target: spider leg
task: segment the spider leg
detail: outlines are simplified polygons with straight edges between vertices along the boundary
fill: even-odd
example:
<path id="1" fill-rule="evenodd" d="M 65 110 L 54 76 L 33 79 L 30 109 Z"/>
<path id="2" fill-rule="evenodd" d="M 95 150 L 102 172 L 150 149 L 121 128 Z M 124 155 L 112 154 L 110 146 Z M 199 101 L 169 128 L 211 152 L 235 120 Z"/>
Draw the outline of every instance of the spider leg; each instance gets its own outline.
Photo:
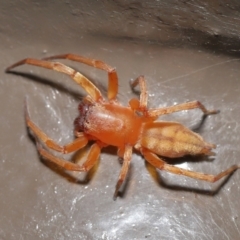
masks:
<path id="1" fill-rule="evenodd" d="M 125 148 L 123 159 L 123 163 L 119 176 L 116 186 L 114 194 L 113 199 L 116 200 L 118 193 L 119 190 L 123 182 L 124 181 L 128 171 L 132 155 L 132 146 L 127 145 Z"/>
<path id="2" fill-rule="evenodd" d="M 61 167 L 66 170 L 75 171 L 86 172 L 90 170 L 94 165 L 97 161 L 100 154 L 100 151 L 101 149 L 97 143 L 94 143 L 91 147 L 86 160 L 84 164 L 82 165 L 81 166 L 75 163 L 71 162 L 69 162 L 61 158 L 59 158 L 55 156 L 49 152 L 42 148 L 41 144 L 37 141 L 37 148 L 40 155 L 44 158 L 51 162 L 56 164 L 57 166 Z"/>
<path id="3" fill-rule="evenodd" d="M 207 174 L 184 169 L 168 164 L 162 160 L 155 154 L 145 149 L 141 151 L 142 152 L 146 160 L 152 165 L 157 168 L 161 170 L 166 170 L 164 171 L 170 172 L 174 174 L 182 175 L 193 178 L 193 179 L 197 179 L 209 182 L 215 182 L 228 175 L 232 173 L 236 170 L 240 168 L 240 166 L 236 165 L 234 165 L 224 171 L 216 175 Z"/>
<path id="4" fill-rule="evenodd" d="M 117 74 L 116 69 L 101 61 L 100 60 L 92 59 L 77 55 L 73 54 L 62 54 L 64 55 L 49 56 L 51 57 L 44 58 L 44 60 L 61 59 L 67 59 L 78 62 L 83 63 L 96 68 L 99 69 L 106 71 L 108 74 L 108 99 L 111 100 L 116 100 L 116 97 L 118 93 L 118 78 Z"/>
<path id="5" fill-rule="evenodd" d="M 169 114 L 175 112 L 181 111 L 184 110 L 188 110 L 198 108 L 204 113 L 204 115 L 216 114 L 220 112 L 217 110 L 207 110 L 203 104 L 201 102 L 197 101 L 191 101 L 193 102 L 189 102 L 176 105 L 168 107 L 165 107 L 157 109 L 149 109 L 147 113 L 147 116 L 152 117 L 157 117 L 161 115 Z"/>
<path id="6" fill-rule="evenodd" d="M 23 60 L 22 60 L 10 66 L 6 69 L 6 72 L 8 72 L 12 69 L 18 66 L 25 64 L 27 64 L 41 67 L 57 71 L 68 75 L 78 84 L 91 96 L 94 101 L 98 101 L 102 99 L 103 98 L 99 89 L 85 77 L 85 76 L 71 68 L 63 64 L 56 62 L 52 62 L 35 59 L 28 58 Z"/>
<path id="7" fill-rule="evenodd" d="M 141 93 L 140 94 L 140 99 L 138 109 L 140 111 L 145 112 L 147 109 L 148 93 L 146 87 L 146 82 L 144 76 L 139 76 L 139 77 L 134 80 L 135 81 L 130 81 L 130 84 L 133 90 L 139 83 Z"/>
<path id="8" fill-rule="evenodd" d="M 54 150 L 65 154 L 73 152 L 84 147 L 88 142 L 88 141 L 87 137 L 82 134 L 83 135 L 78 135 L 78 138 L 77 138 L 72 142 L 64 146 L 61 146 L 54 141 L 45 134 L 39 127 L 35 125 L 30 118 L 27 106 L 27 101 L 25 101 L 25 116 L 27 125 L 32 131 L 36 137 L 46 144 L 47 147 Z"/>
<path id="9" fill-rule="evenodd" d="M 119 147 L 117 153 L 117 154 L 119 158 L 123 158 L 124 156 L 125 148 Z"/>

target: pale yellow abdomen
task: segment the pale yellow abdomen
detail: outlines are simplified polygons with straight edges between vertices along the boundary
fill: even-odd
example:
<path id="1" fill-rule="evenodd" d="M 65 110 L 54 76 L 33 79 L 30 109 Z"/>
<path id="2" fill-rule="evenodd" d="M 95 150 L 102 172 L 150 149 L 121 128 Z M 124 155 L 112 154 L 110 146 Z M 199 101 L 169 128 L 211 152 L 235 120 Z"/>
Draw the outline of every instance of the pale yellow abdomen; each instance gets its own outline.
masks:
<path id="1" fill-rule="evenodd" d="M 193 155 L 204 154 L 211 155 L 211 149 L 216 147 L 215 145 L 205 142 L 201 136 L 193 132 L 187 128 L 180 124 L 175 122 L 154 122 L 152 123 L 146 123 L 143 129 L 142 138 L 140 143 L 142 147 L 146 148 L 159 155 L 162 156 L 173 158 L 177 157 L 181 157 L 185 155 Z"/>

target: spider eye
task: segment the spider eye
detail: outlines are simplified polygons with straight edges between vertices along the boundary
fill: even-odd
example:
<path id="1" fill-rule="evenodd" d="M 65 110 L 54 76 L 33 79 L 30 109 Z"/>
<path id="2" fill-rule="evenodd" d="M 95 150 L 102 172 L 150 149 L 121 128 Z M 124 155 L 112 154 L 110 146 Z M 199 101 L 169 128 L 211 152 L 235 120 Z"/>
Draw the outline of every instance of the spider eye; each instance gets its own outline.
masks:
<path id="1" fill-rule="evenodd" d="M 90 105 L 87 103 L 82 102 L 82 103 L 79 104 L 78 109 L 81 117 L 82 116 L 86 116 L 87 113 L 89 109 Z"/>

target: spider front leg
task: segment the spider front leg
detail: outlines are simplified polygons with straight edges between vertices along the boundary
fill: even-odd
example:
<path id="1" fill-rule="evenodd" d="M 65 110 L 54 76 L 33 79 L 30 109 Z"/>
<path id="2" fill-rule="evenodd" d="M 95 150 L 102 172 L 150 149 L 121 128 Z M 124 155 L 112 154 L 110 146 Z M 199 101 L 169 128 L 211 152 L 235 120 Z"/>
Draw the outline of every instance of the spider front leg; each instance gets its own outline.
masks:
<path id="1" fill-rule="evenodd" d="M 122 184 L 126 177 L 129 167 L 132 156 L 132 146 L 127 145 L 126 147 L 125 145 L 125 149 L 123 157 L 123 163 L 119 176 L 116 186 L 115 192 L 113 198 L 115 200 L 116 200 L 118 193 L 119 190 Z"/>
<path id="2" fill-rule="evenodd" d="M 184 169 L 168 164 L 162 160 L 155 154 L 145 149 L 142 149 L 142 153 L 147 161 L 152 165 L 157 168 L 161 170 L 166 170 L 164 171 L 170 172 L 174 174 L 182 175 L 193 178 L 194 179 L 203 180 L 209 182 L 215 182 L 228 175 L 232 173 L 236 170 L 240 168 L 240 166 L 236 165 L 235 165 L 216 175 L 207 174 Z"/>
<path id="3" fill-rule="evenodd" d="M 38 139 L 45 143 L 47 147 L 56 151 L 60 152 L 64 154 L 70 153 L 82 148 L 87 145 L 88 141 L 87 137 L 82 134 L 82 135 L 79 134 L 77 138 L 72 142 L 64 146 L 61 146 L 54 141 L 49 137 L 36 125 L 32 121 L 30 118 L 27 105 L 27 101 L 25 99 L 25 116 L 27 125 L 32 131 L 36 137 Z"/>
<path id="4" fill-rule="evenodd" d="M 87 58 L 79 55 L 71 54 L 63 54 L 61 55 L 57 55 L 44 58 L 44 60 L 63 59 L 67 59 L 78 62 L 83 63 L 96 68 L 99 69 L 106 71 L 108 74 L 108 99 L 111 100 L 116 100 L 116 99 L 118 92 L 118 78 L 117 74 L 116 69 L 103 62 L 99 60 Z"/>
<path id="5" fill-rule="evenodd" d="M 21 65 L 26 64 L 37 66 L 53 70 L 63 73 L 67 74 L 89 94 L 94 101 L 101 101 L 103 98 L 101 93 L 99 89 L 85 77 L 85 76 L 71 68 L 63 64 L 56 62 L 52 62 L 35 59 L 28 58 L 23 60 L 22 60 L 10 66 L 6 69 L 6 72 L 8 72 L 12 69 L 16 67 Z"/>
<path id="6" fill-rule="evenodd" d="M 201 102 L 197 101 L 191 101 L 193 102 L 189 102 L 172 106 L 168 107 L 165 107 L 157 109 L 149 109 L 147 113 L 148 116 L 151 117 L 157 117 L 163 115 L 172 113 L 180 111 L 193 109 L 198 108 L 203 112 L 205 116 L 213 114 L 215 114 L 219 113 L 219 110 L 210 110 L 206 109 L 204 105 Z"/>

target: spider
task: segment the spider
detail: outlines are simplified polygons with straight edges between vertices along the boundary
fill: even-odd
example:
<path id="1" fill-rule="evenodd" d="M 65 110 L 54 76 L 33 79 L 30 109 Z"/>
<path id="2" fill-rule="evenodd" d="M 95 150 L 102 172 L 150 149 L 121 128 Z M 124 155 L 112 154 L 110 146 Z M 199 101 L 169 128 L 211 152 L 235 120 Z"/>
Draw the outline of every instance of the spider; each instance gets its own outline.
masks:
<path id="1" fill-rule="evenodd" d="M 117 182 L 114 194 L 114 199 L 116 199 L 120 188 L 127 174 L 131 160 L 133 148 L 142 154 L 146 161 L 158 169 L 172 173 L 210 182 L 214 182 L 230 174 L 240 167 L 235 165 L 216 175 L 207 174 L 184 169 L 178 167 L 167 163 L 159 157 L 177 158 L 187 155 L 213 155 L 212 151 L 216 146 L 207 142 L 199 135 L 177 122 L 157 121 L 158 117 L 178 111 L 187 110 L 198 108 L 203 112 L 204 116 L 219 113 L 215 110 L 207 110 L 203 104 L 198 101 L 188 102 L 168 107 L 153 109 L 147 108 L 148 95 L 144 76 L 140 76 L 130 83 L 133 90 L 138 84 L 140 88 L 140 99 L 132 98 L 129 102 L 129 106 L 123 106 L 117 101 L 118 87 L 118 78 L 116 69 L 101 61 L 87 58 L 82 56 L 71 54 L 63 54 L 50 57 L 40 60 L 29 58 L 20 61 L 12 65 L 6 69 L 7 72 L 16 67 L 24 64 L 28 64 L 54 70 L 68 75 L 89 94 L 82 100 L 78 107 L 79 115 L 74 122 L 74 129 L 75 139 L 69 144 L 62 146 L 57 143 L 44 133 L 30 118 L 26 101 L 25 106 L 26 125 L 30 128 L 36 139 L 36 145 L 40 156 L 66 170 L 85 172 L 89 171 L 97 161 L 102 148 L 111 145 L 118 148 L 118 156 L 123 159 L 123 162 Z M 85 64 L 106 71 L 108 75 L 108 84 L 107 101 L 102 95 L 99 89 L 89 80 L 85 76 L 71 68 L 59 62 L 49 61 L 54 59 L 67 59 Z M 78 150 L 86 146 L 89 141 L 93 142 L 90 149 L 85 162 L 81 166 L 77 164 L 55 156 L 44 148 L 42 144 L 51 149 L 63 154 L 67 154 Z"/>

